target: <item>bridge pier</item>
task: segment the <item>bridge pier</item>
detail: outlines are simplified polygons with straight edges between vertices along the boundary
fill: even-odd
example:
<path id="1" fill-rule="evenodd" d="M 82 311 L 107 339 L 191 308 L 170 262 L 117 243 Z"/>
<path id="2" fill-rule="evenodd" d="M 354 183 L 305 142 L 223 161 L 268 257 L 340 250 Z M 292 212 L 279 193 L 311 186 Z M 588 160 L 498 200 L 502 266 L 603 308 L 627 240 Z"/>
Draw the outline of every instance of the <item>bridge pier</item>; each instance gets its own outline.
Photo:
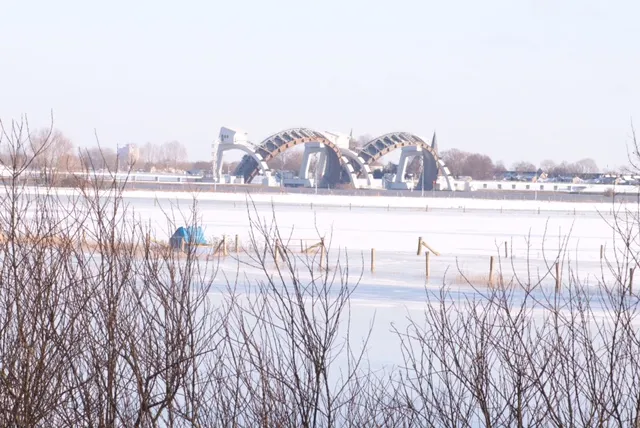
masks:
<path id="1" fill-rule="evenodd" d="M 268 168 L 267 164 L 259 153 L 255 153 L 255 149 L 248 139 L 248 133 L 238 130 L 222 127 L 220 130 L 218 138 L 212 145 L 212 167 L 213 178 L 214 182 L 219 182 L 222 175 L 223 161 L 223 155 L 225 151 L 234 150 L 239 150 L 244 152 L 252 158 L 257 164 L 261 172 L 266 175 Z"/>
<path id="2" fill-rule="evenodd" d="M 326 167 L 326 157 L 327 159 L 326 146 L 322 143 L 309 143 L 305 145 L 303 158 L 299 174 L 299 178 L 305 181 L 305 187 L 313 187 L 309 171 L 311 164 L 311 155 L 319 154 L 316 167 L 316 171 L 313 180 L 320 180 L 325 173 Z"/>
<path id="3" fill-rule="evenodd" d="M 425 151 L 419 146 L 409 146 L 401 148 L 401 154 L 394 181 L 390 185 L 391 189 L 398 190 L 408 190 L 414 188 L 413 183 L 408 182 L 405 178 L 407 167 L 412 159 L 418 156 L 422 156 L 423 164 L 424 166 L 427 161 L 427 156 L 425 156 Z M 425 184 L 425 188 L 427 188 L 426 183 Z"/>

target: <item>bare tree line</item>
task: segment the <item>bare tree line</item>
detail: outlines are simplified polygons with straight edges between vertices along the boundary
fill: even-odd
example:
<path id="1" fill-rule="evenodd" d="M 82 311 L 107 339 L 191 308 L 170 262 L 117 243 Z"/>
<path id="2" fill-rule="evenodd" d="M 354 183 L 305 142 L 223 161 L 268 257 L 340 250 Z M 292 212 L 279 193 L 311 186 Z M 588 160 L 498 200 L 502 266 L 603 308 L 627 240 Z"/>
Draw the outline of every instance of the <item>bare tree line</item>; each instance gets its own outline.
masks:
<path id="1" fill-rule="evenodd" d="M 541 171 L 551 177 L 568 176 L 574 176 L 582 174 L 598 173 L 602 172 L 609 173 L 621 173 L 612 170 L 608 171 L 601 171 L 593 159 L 586 158 L 573 162 L 564 161 L 558 164 L 551 160 L 544 160 L 539 165 L 526 161 L 515 162 L 508 169 L 502 161 L 495 161 L 488 155 L 477 153 L 471 153 L 455 149 L 443 150 L 441 156 L 449 169 L 454 176 L 468 176 L 478 180 L 489 180 L 507 171 L 512 171 L 520 173 L 534 173 Z"/>
<path id="2" fill-rule="evenodd" d="M 87 169 L 105 171 L 126 170 L 131 169 L 149 172 L 161 171 L 178 172 L 195 170 L 208 172 L 212 168 L 210 160 L 189 162 L 185 145 L 175 140 L 159 144 L 150 142 L 134 147 L 137 151 L 132 159 L 119 159 L 115 149 L 105 145 L 77 148 L 70 139 L 58 129 L 41 128 L 31 132 L 30 140 L 33 145 L 29 153 L 33 154 L 39 147 L 46 145 L 46 149 L 34 160 L 32 167 L 36 169 L 46 169 L 58 171 L 78 171 Z M 467 176 L 480 180 L 489 180 L 508 170 L 523 173 L 541 170 L 552 177 L 577 175 L 596 172 L 621 173 L 614 170 L 601 171 L 593 159 L 587 158 L 572 162 L 565 161 L 558 163 L 551 160 L 543 160 L 538 167 L 533 163 L 525 161 L 515 162 L 509 169 L 500 161 L 495 162 L 489 155 L 466 152 L 455 148 L 442 151 L 440 155 L 454 176 Z M 302 150 L 290 150 L 279 154 L 268 162 L 269 167 L 275 170 L 298 172 L 302 166 L 303 154 Z M 358 150 L 371 140 L 371 136 L 366 134 L 353 139 L 349 147 L 354 150 Z M 417 156 L 408 164 L 407 173 L 417 175 L 421 173 L 421 164 Z M 223 163 L 223 172 L 233 174 L 239 161 Z M 387 161 L 385 172 L 395 172 L 395 165 Z M 6 153 L 0 153 L 6 163 L 8 159 Z M 311 169 L 316 165 L 312 162 Z"/>
<path id="3" fill-rule="evenodd" d="M 18 178 L 47 154 L 56 133 L 52 129 L 41 144 L 35 144 L 25 122 L 0 127 L 3 166 L 13 174 L 4 181 L 0 202 L 0 220 L 4 226 L 0 249 L 0 426 L 12 427 L 83 426 L 97 427 L 132 426 L 392 427 L 533 426 L 640 426 L 640 338 L 638 331 L 640 302 L 628 275 L 638 260 L 638 210 L 619 210 L 609 225 L 617 241 L 614 255 L 602 263 L 602 276 L 583 283 L 564 243 L 546 259 L 546 269 L 519 275 L 509 259 L 500 260 L 501 281 L 493 288 L 468 280 L 472 295 L 462 299 L 447 286 L 425 290 L 425 310 L 402 325 L 371 324 L 368 330 L 393 329 L 403 359 L 383 372 L 368 365 L 369 336 L 352 335 L 353 311 L 350 303 L 360 281 L 363 261 L 345 249 L 334 249 L 326 236 L 326 252 L 300 253 L 274 218 L 266 219 L 249 207 L 250 236 L 237 260 L 236 277 L 222 276 L 216 256 L 199 254 L 193 245 L 183 253 L 156 244 L 155 231 L 126 204 L 121 186 L 114 181 L 79 185 L 75 194 L 60 197 L 52 188 L 41 187 L 37 195 Z M 188 212 L 166 212 L 167 228 L 200 222 L 196 200 Z M 564 264 L 561 293 L 553 290 L 555 262 Z"/>
<path id="4" fill-rule="evenodd" d="M 25 154 L 34 158 L 31 167 L 35 169 L 48 169 L 60 171 L 79 171 L 84 169 L 97 170 L 109 170 L 114 171 L 118 168 L 126 170 L 131 166 L 129 159 L 118 162 L 118 155 L 115 148 L 109 145 L 99 144 L 87 147 L 76 147 L 72 141 L 59 129 L 45 127 L 29 131 L 29 147 L 25 149 Z M 164 170 L 211 169 L 211 161 L 189 162 L 186 147 L 181 142 L 173 140 L 159 144 L 148 142 L 136 148 L 138 153 L 132 160 L 136 169 L 148 171 L 157 170 Z M 10 155 L 5 149 L 0 155 L 4 163 L 10 162 Z M 34 153 L 39 153 L 40 156 L 33 157 Z"/>

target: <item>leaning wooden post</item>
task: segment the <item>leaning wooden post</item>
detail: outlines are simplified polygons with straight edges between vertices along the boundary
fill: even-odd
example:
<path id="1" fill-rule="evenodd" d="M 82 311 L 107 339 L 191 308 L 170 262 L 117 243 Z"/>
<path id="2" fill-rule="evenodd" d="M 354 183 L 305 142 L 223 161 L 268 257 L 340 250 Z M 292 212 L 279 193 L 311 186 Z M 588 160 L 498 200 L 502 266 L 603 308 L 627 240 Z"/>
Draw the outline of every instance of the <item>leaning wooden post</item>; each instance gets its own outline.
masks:
<path id="1" fill-rule="evenodd" d="M 489 276 L 489 281 L 488 279 L 489 286 L 493 286 L 493 282 L 494 266 L 494 256 L 492 256 L 490 257 Z"/>
<path id="2" fill-rule="evenodd" d="M 556 293 L 560 292 L 561 286 L 560 270 L 560 266 L 559 262 L 556 262 L 555 267 L 555 289 Z"/>
<path id="3" fill-rule="evenodd" d="M 319 269 L 322 270 L 325 263 L 325 255 L 324 238 L 321 238 L 320 245 L 320 260 Z"/>
<path id="4" fill-rule="evenodd" d="M 371 271 L 372 273 L 375 272 L 375 248 L 371 248 Z"/>
<path id="5" fill-rule="evenodd" d="M 422 237 L 419 237 L 418 240 L 418 247 L 417 254 L 419 257 L 422 253 Z"/>
<path id="6" fill-rule="evenodd" d="M 633 284 L 634 268 L 630 268 L 629 275 L 629 293 L 631 296 L 632 292 Z"/>
<path id="7" fill-rule="evenodd" d="M 426 279 L 429 280 L 430 276 L 430 251 L 426 251 L 425 256 L 425 266 L 426 272 L 425 270 L 426 275 Z"/>

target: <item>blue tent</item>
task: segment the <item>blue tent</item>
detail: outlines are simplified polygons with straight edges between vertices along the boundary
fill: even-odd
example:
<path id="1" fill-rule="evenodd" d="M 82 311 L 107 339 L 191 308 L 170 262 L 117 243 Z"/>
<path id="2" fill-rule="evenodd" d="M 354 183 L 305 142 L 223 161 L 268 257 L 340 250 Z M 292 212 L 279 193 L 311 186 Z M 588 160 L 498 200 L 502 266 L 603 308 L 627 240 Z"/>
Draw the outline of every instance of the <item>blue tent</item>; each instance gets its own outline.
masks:
<path id="1" fill-rule="evenodd" d="M 182 246 L 186 244 L 197 245 L 206 245 L 207 243 L 203 230 L 200 226 L 196 227 L 190 226 L 188 227 L 179 227 L 174 233 L 170 239 L 170 244 L 172 248 L 182 248 Z"/>

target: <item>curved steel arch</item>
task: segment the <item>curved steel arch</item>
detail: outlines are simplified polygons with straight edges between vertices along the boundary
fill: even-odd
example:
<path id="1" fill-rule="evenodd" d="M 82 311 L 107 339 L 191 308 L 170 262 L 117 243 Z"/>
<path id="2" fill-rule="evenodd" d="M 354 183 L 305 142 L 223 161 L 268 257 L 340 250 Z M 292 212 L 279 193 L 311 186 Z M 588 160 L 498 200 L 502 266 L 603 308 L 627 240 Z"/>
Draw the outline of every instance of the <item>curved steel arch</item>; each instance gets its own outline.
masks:
<path id="1" fill-rule="evenodd" d="M 322 187 L 328 187 L 339 183 L 342 170 L 345 166 L 345 161 L 342 156 L 340 148 L 327 138 L 322 133 L 306 128 L 292 128 L 272 135 L 263 141 L 260 145 L 256 146 L 255 152 L 265 163 L 269 161 L 279 154 L 295 146 L 313 142 L 324 144 L 328 148 L 327 152 L 325 173 L 319 186 Z M 243 176 L 246 183 L 250 183 L 259 172 L 260 168 L 254 157 L 245 155 L 235 171 L 236 176 Z"/>
<path id="2" fill-rule="evenodd" d="M 393 151 L 404 147 L 413 146 L 421 147 L 427 154 L 436 170 L 442 172 L 447 182 L 449 189 L 453 190 L 450 173 L 444 162 L 438 155 L 434 143 L 430 144 L 413 134 L 405 132 L 395 132 L 382 135 L 374 139 L 361 148 L 358 154 L 368 165 L 370 165 L 385 155 Z"/>
<path id="3" fill-rule="evenodd" d="M 244 144 L 228 144 L 222 148 L 218 148 L 218 159 L 219 159 L 216 172 L 217 176 L 220 177 L 222 172 L 223 165 L 222 158 L 224 151 L 233 150 L 239 150 L 243 151 L 247 154 L 242 156 L 244 161 L 244 157 L 248 157 L 252 159 L 260 170 L 264 171 L 265 170 L 263 161 L 260 157 L 251 147 Z"/>
<path id="4" fill-rule="evenodd" d="M 347 148 L 341 148 L 341 153 L 346 159 L 349 165 L 351 165 L 351 169 L 348 168 L 346 172 L 349 176 L 349 180 L 355 185 L 354 180 L 358 178 L 364 178 L 367 182 L 367 186 L 371 186 L 373 177 L 370 171 L 369 163 L 368 165 L 363 158 L 359 156 L 359 153 Z"/>

